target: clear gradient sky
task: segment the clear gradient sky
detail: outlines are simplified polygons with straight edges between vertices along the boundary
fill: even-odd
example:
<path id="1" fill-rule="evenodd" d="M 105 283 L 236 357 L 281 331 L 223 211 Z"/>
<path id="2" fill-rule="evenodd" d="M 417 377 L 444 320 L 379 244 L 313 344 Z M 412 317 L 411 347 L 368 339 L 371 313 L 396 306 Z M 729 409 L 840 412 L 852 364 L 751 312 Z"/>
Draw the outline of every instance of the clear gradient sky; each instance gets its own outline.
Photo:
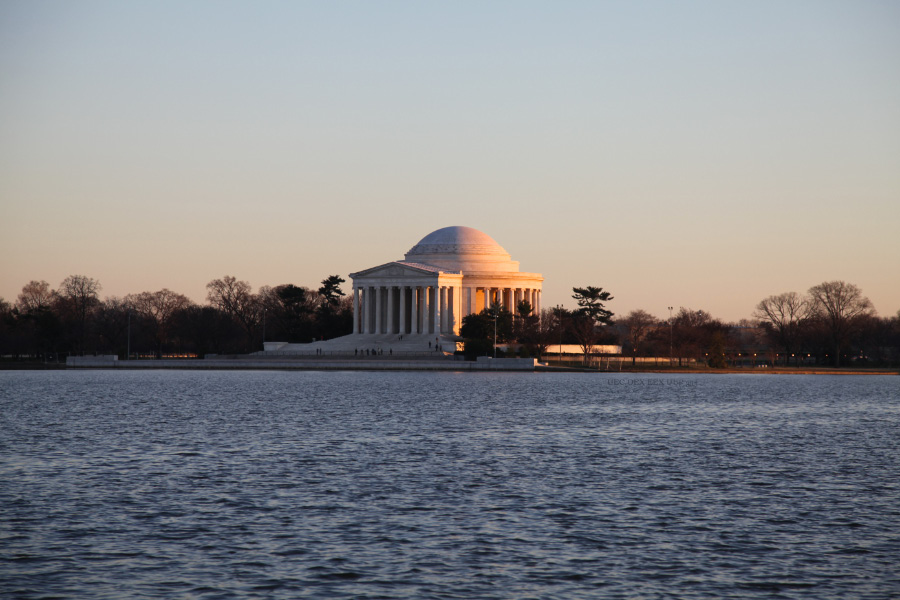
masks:
<path id="1" fill-rule="evenodd" d="M 614 293 L 609 307 L 620 316 L 637 307 L 666 318 L 668 306 L 703 309 L 726 321 L 749 317 L 758 300 L 838 278 L 859 285 L 883 316 L 900 310 L 900 2 L 862 0 L 571 2 L 302 2 L 6 0 L 0 4 L 0 297 L 13 302 L 26 282 L 44 278 L 55 288 L 70 273 L 92 276 L 103 284 L 102 296 L 169 288 L 203 303 L 207 281 L 230 274 L 258 286 L 288 283 L 316 287 L 321 279 L 398 259 L 423 236 L 449 224 L 475 227 L 494 237 L 526 270 L 544 273 L 544 305 L 572 305 L 571 287 L 597 284 Z"/>

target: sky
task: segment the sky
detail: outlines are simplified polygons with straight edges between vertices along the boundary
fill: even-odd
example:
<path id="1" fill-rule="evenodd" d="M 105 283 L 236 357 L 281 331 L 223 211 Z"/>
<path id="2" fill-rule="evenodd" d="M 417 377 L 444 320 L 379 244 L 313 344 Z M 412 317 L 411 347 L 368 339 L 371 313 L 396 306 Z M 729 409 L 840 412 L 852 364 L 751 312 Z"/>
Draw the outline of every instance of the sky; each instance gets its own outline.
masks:
<path id="1" fill-rule="evenodd" d="M 867 0 L 663 1 L 304 2 L 7 0 L 0 4 L 0 297 L 12 302 L 30 280 L 47 280 L 54 289 L 67 275 L 83 274 L 101 281 L 101 298 L 167 288 L 204 303 L 207 282 L 230 274 L 256 287 L 289 283 L 315 288 L 330 274 L 347 274 L 401 258 L 420 238 L 441 227 L 465 224 L 490 234 L 526 271 L 544 274 L 543 305 L 574 307 L 571 287 L 600 286 L 614 295 L 607 307 L 620 316 L 639 308 L 664 319 L 668 306 L 701 309 L 727 322 L 750 317 L 761 298 L 834 280 L 853 282 L 885 317 L 900 311 L 900 2 Z"/>

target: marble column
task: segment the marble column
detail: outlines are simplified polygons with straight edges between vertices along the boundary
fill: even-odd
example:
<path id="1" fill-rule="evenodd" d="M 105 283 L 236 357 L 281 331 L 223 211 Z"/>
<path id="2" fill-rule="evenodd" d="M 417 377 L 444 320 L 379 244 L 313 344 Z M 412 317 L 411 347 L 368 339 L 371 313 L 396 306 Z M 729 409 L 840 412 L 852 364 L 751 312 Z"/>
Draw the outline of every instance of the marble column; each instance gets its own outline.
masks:
<path id="1" fill-rule="evenodd" d="M 435 329 L 434 333 L 438 334 L 442 331 L 443 325 L 443 312 L 444 308 L 443 299 L 443 293 L 444 291 L 443 286 L 437 285 L 439 286 L 435 286 L 435 312 L 434 317 Z"/>
<path id="2" fill-rule="evenodd" d="M 369 287 L 367 286 L 362 288 L 362 313 L 361 317 L 362 321 L 362 333 L 365 334 L 369 333 Z"/>
<path id="3" fill-rule="evenodd" d="M 417 325 L 418 333 L 421 334 L 425 333 L 423 326 L 425 322 L 425 314 L 424 310 L 425 302 L 425 286 L 419 286 L 418 291 L 417 306 L 418 314 Z"/>
<path id="4" fill-rule="evenodd" d="M 430 334 L 430 286 L 422 286 L 422 292 L 421 299 L 422 303 L 421 334 Z"/>
<path id="5" fill-rule="evenodd" d="M 401 336 L 406 333 L 406 286 L 401 285 L 399 288 L 399 323 L 398 332 Z"/>
<path id="6" fill-rule="evenodd" d="M 417 286 L 410 286 L 411 300 L 410 306 L 411 310 L 410 319 L 410 334 L 418 334 L 419 306 L 418 293 L 419 287 Z"/>
<path id="7" fill-rule="evenodd" d="M 428 286 L 426 294 L 427 306 L 425 313 L 427 322 L 425 325 L 426 333 L 432 333 L 433 321 L 433 314 L 437 311 L 435 290 L 434 286 Z"/>
<path id="8" fill-rule="evenodd" d="M 374 333 L 378 334 L 382 333 L 382 327 L 383 323 L 382 319 L 383 297 L 383 288 L 379 286 L 375 288 L 375 329 Z"/>
<path id="9" fill-rule="evenodd" d="M 385 333 L 391 334 L 394 333 L 394 286 L 386 286 L 387 300 L 386 329 Z"/>
<path id="10" fill-rule="evenodd" d="M 453 287 L 453 301 L 452 320 L 451 333 L 458 336 L 461 323 L 461 321 L 464 314 L 462 307 L 462 292 L 463 288 L 461 286 Z"/>
<path id="11" fill-rule="evenodd" d="M 434 304 L 435 308 L 433 318 L 434 335 L 438 335 L 442 332 L 443 310 L 443 287 L 437 284 L 434 288 Z"/>
<path id="12" fill-rule="evenodd" d="M 450 289 L 445 285 L 441 285 L 441 333 L 445 333 L 449 324 L 448 318 L 450 315 L 450 309 L 449 305 L 450 299 Z"/>
<path id="13" fill-rule="evenodd" d="M 453 296 L 452 292 L 453 288 L 450 286 L 445 286 L 445 306 L 443 332 L 450 333 L 452 325 L 452 306 Z"/>

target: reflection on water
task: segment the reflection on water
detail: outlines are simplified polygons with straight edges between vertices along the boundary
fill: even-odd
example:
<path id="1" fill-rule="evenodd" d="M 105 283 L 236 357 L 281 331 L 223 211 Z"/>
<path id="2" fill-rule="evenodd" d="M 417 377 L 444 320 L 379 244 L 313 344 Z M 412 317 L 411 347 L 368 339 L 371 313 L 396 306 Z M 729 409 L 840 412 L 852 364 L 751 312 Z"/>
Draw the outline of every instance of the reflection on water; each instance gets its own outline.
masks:
<path id="1" fill-rule="evenodd" d="M 900 556 L 900 396 L 895 377 L 259 372 L 0 372 L 0 597 L 182 598 L 635 598 L 886 598 L 900 595 L 896 556 Z"/>

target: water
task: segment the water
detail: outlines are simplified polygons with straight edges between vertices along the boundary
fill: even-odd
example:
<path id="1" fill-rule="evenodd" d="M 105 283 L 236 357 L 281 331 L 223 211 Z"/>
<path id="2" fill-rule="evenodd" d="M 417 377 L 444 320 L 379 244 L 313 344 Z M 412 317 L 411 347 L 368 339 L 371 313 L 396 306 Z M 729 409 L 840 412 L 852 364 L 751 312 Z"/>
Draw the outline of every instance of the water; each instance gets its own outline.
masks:
<path id="1" fill-rule="evenodd" d="M 0 372 L 0 596 L 14 598 L 817 598 L 887 598 L 900 596 L 900 380 L 894 377 L 274 372 L 63 372 Z"/>

